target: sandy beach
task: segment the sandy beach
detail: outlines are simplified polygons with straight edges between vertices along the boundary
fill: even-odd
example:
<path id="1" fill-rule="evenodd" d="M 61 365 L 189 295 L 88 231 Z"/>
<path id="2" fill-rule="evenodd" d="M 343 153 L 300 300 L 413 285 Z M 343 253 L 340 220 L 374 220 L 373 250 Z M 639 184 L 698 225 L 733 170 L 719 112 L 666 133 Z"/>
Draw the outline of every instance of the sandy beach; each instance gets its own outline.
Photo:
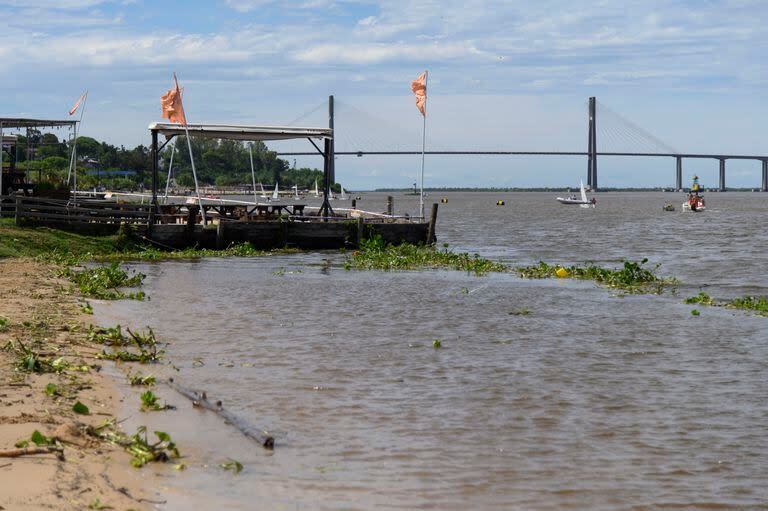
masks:
<path id="1" fill-rule="evenodd" d="M 11 349 L 0 350 L 0 510 L 62 509 L 100 509 L 102 505 L 114 509 L 146 509 L 154 502 L 161 502 L 162 498 L 147 488 L 140 469 L 132 468 L 128 454 L 118 447 L 95 439 L 82 432 L 86 425 L 96 426 L 116 416 L 121 398 L 114 381 L 100 371 L 101 361 L 94 357 L 96 350 L 85 341 L 85 332 L 90 316 L 82 312 L 76 295 L 71 293 L 69 283 L 56 277 L 52 266 L 27 259 L 0 259 L 0 288 L 4 290 L 0 315 L 0 347 L 7 347 L 10 342 L 33 346 L 49 359 L 62 358 L 71 365 L 67 371 L 38 374 L 17 369 L 18 357 Z M 19 450 L 14 444 L 29 439 L 36 429 L 47 437 L 57 439 L 64 449 L 59 453 L 27 454 L 16 457 L 4 457 Z M 90 409 L 90 415 L 74 414 L 73 405 L 80 401 Z M 46 386 L 52 382 L 60 395 L 47 395 Z"/>

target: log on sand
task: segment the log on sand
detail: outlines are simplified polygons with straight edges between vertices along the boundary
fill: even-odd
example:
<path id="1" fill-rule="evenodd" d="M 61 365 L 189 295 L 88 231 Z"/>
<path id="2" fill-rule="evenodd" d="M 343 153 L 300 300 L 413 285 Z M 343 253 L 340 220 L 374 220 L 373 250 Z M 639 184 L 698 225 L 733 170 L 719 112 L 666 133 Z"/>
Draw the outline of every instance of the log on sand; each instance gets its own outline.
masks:
<path id="1" fill-rule="evenodd" d="M 208 400 L 206 393 L 194 391 L 175 382 L 173 378 L 169 378 L 167 384 L 177 392 L 192 401 L 193 406 L 204 408 L 222 417 L 224 421 L 239 430 L 242 434 L 258 443 L 263 447 L 269 450 L 274 450 L 274 438 L 265 431 L 262 430 L 256 431 L 235 415 L 223 408 L 221 401 L 212 402 Z"/>

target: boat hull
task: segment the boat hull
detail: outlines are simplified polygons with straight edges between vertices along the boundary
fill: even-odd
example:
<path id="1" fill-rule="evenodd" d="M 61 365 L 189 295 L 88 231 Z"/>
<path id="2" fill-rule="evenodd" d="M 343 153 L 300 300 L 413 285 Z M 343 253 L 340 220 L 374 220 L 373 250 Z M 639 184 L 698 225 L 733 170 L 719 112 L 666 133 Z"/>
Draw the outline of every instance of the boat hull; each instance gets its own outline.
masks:
<path id="1" fill-rule="evenodd" d="M 562 204 L 571 205 L 592 205 L 591 201 L 583 201 L 579 199 L 573 199 L 557 197 L 556 200 Z"/>

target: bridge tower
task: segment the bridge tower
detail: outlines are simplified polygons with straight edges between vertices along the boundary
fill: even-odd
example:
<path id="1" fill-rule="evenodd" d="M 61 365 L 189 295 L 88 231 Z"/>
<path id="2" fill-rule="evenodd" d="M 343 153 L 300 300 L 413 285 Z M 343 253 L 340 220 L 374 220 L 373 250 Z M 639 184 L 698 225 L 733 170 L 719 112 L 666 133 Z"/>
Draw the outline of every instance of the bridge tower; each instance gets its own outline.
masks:
<path id="1" fill-rule="evenodd" d="M 676 183 L 675 190 L 678 191 L 682 190 L 683 187 L 682 182 L 682 157 L 676 155 Z"/>
<path id="2" fill-rule="evenodd" d="M 588 137 L 588 162 L 587 177 L 588 185 L 593 191 L 597 191 L 598 187 L 597 180 L 597 158 L 596 135 L 596 97 L 589 97 L 589 114 Z"/>
<path id="3" fill-rule="evenodd" d="M 764 192 L 768 192 L 768 159 L 764 159 L 763 161 L 762 159 L 762 191 Z"/>
<path id="4" fill-rule="evenodd" d="M 725 170 L 726 164 L 725 166 L 726 158 L 719 158 L 719 191 L 723 192 L 726 191 L 725 176 Z"/>
<path id="5" fill-rule="evenodd" d="M 335 179 L 335 135 L 331 140 L 330 152 L 329 173 L 329 181 L 331 185 L 336 182 Z M 328 103 L 329 109 L 329 127 L 332 131 L 334 128 L 334 96 L 330 94 Z"/>

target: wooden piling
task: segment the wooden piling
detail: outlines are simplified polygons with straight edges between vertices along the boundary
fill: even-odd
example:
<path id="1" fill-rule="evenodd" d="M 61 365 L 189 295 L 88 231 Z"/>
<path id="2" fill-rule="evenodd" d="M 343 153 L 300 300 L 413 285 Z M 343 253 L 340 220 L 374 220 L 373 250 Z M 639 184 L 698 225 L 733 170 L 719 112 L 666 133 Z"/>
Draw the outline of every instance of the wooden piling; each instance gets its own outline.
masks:
<path id="1" fill-rule="evenodd" d="M 20 196 L 16 195 L 15 200 L 15 225 L 20 227 L 21 219 L 22 200 Z"/>
<path id="2" fill-rule="evenodd" d="M 387 196 L 387 211 L 386 209 L 387 215 L 388 215 L 392 216 L 393 214 L 394 209 L 393 204 L 393 197 L 391 196 Z"/>
<path id="3" fill-rule="evenodd" d="M 358 217 L 356 220 L 356 244 L 358 248 L 361 246 L 361 243 L 364 238 L 364 223 L 362 218 Z"/>
<path id="4" fill-rule="evenodd" d="M 352 199 L 351 207 L 352 209 L 356 209 L 356 199 Z"/>
<path id="5" fill-rule="evenodd" d="M 221 217 L 217 225 L 216 238 L 216 248 L 219 250 L 223 249 L 225 244 L 225 239 L 224 235 L 225 223 Z"/>
<path id="6" fill-rule="evenodd" d="M 433 203 L 429 222 L 428 226 L 427 239 L 427 244 L 432 244 L 436 242 L 436 238 L 435 231 L 436 223 L 438 208 L 438 203 Z"/>

